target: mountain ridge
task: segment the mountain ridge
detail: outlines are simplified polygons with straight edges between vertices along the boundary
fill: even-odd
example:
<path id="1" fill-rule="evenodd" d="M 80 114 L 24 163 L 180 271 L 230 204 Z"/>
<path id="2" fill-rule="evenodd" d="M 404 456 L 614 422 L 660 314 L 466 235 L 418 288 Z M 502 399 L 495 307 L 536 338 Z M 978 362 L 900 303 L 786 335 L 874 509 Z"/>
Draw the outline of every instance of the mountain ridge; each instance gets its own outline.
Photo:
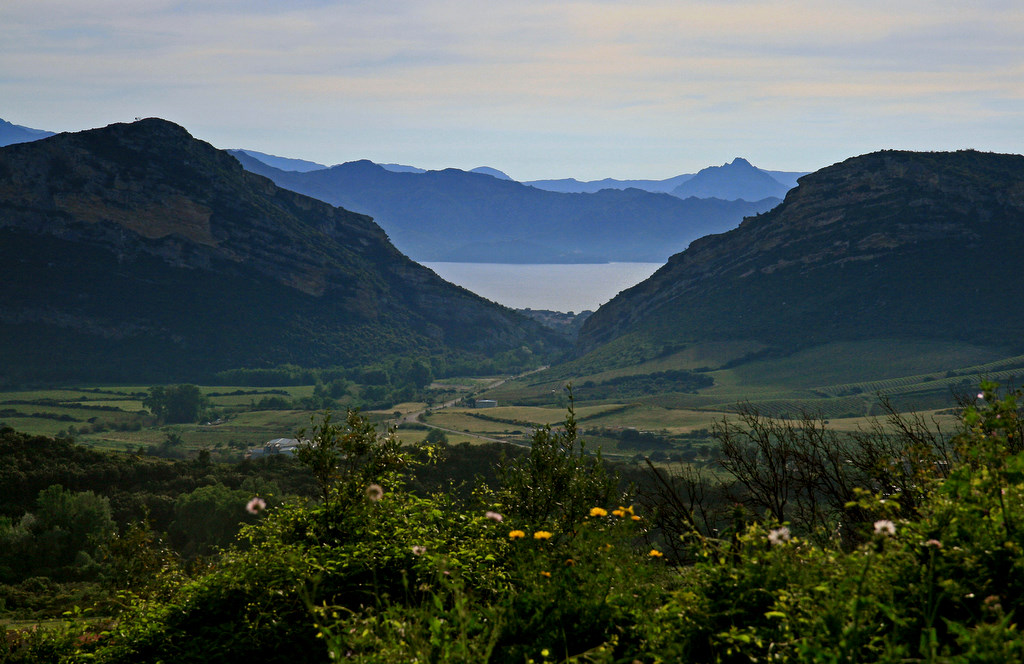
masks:
<path id="1" fill-rule="evenodd" d="M 889 337 L 917 337 L 1016 346 L 1024 339 L 1024 308 L 1006 304 L 1003 293 L 981 287 L 981 280 L 1011 284 L 1024 257 L 1024 156 L 975 152 L 927 153 L 883 151 L 849 159 L 803 177 L 777 208 L 745 220 L 735 230 L 698 239 L 646 281 L 621 293 L 587 320 L 581 331 L 578 351 L 583 354 L 631 333 L 660 344 L 710 339 L 748 339 L 784 350 L 841 340 Z"/>
<path id="2" fill-rule="evenodd" d="M 0 272 L 7 287 L 0 295 L 0 365 L 5 367 L 4 379 L 51 380 L 78 376 L 104 379 L 181 378 L 228 368 L 268 366 L 284 363 L 323 366 L 368 362 L 390 353 L 437 356 L 454 353 L 495 353 L 531 345 L 537 352 L 559 348 L 560 341 L 532 321 L 447 282 L 397 251 L 373 219 L 276 186 L 269 179 L 243 170 L 236 158 L 192 137 L 185 129 L 163 120 L 150 119 L 0 148 Z"/>
<path id="3" fill-rule="evenodd" d="M 774 207 L 778 198 L 752 202 L 693 198 L 685 200 L 635 189 L 601 191 L 594 194 L 565 194 L 544 191 L 520 183 L 454 169 L 416 173 L 395 173 L 365 159 L 307 173 L 284 172 L 252 159 L 242 159 L 243 167 L 271 178 L 280 186 L 373 216 L 399 248 L 420 261 L 493 262 L 525 263 L 634 261 L 660 262 L 698 237 L 734 227 L 745 216 Z"/>

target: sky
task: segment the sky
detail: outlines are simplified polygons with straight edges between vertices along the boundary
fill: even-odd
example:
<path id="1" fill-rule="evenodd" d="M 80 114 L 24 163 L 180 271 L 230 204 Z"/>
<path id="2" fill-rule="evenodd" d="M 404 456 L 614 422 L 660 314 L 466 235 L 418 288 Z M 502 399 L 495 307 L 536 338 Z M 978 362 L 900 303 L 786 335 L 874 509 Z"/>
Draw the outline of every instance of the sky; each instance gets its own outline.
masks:
<path id="1" fill-rule="evenodd" d="M 663 179 L 743 157 L 765 170 L 811 171 L 877 149 L 1024 151 L 1024 4 L 1018 0 L 677 1 L 439 0 L 5 0 L 0 5 L 0 119 L 50 131 L 76 131 L 155 115 L 183 125 L 194 136 L 221 148 L 243 148 L 330 164 L 362 159 L 429 168 L 492 166 L 519 180 L 566 177 Z"/>

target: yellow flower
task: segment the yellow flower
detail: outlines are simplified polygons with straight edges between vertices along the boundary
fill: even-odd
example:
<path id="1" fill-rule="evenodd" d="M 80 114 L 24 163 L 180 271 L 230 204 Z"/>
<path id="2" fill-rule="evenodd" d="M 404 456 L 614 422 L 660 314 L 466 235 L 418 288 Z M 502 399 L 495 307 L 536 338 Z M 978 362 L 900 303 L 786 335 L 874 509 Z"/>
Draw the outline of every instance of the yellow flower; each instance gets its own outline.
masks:
<path id="1" fill-rule="evenodd" d="M 551 578 L 551 573 L 546 571 L 541 571 L 540 574 L 543 577 L 547 578 Z"/>
<path id="2" fill-rule="evenodd" d="M 631 516 L 631 520 L 636 521 L 640 521 L 641 519 L 641 517 L 636 515 L 632 515 L 634 516 Z"/>
<path id="3" fill-rule="evenodd" d="M 659 558 L 664 556 L 664 554 L 658 550 L 656 549 L 650 549 L 652 550 L 648 553 L 650 557 Z"/>
<path id="4" fill-rule="evenodd" d="M 525 537 L 525 532 L 521 530 L 510 530 L 508 537 L 512 540 Z"/>
<path id="5" fill-rule="evenodd" d="M 622 506 L 619 506 L 619 510 L 621 510 L 624 514 L 628 513 L 629 515 L 633 515 L 634 511 L 632 506 L 626 507 Z"/>
<path id="6" fill-rule="evenodd" d="M 625 511 L 621 509 L 616 509 L 618 510 L 613 510 L 612 514 L 620 518 L 625 517 L 626 513 Z"/>
<path id="7" fill-rule="evenodd" d="M 571 558 L 570 558 L 565 561 L 565 565 L 568 566 L 575 566 L 575 560 Z"/>
<path id="8" fill-rule="evenodd" d="M 602 517 L 607 516 L 608 512 L 604 509 L 599 507 L 595 507 L 590 510 L 590 517 Z"/>
<path id="9" fill-rule="evenodd" d="M 533 538 L 536 540 L 547 540 L 552 537 L 552 533 L 545 531 L 538 531 L 533 534 Z"/>

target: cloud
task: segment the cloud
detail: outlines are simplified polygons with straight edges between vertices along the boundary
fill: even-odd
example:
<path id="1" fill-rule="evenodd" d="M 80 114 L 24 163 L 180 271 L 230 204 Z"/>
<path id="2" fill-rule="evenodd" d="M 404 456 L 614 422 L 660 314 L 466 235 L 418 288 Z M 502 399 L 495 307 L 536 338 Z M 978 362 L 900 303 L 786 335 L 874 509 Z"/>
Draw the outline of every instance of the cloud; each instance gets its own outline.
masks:
<path id="1" fill-rule="evenodd" d="M 644 164 L 693 168 L 761 150 L 777 165 L 814 167 L 910 127 L 932 127 L 932 145 L 946 146 L 936 129 L 955 129 L 959 139 L 999 142 L 992 129 L 1019 111 L 1024 13 L 1014 2 L 925 1 L 833 3 L 786 1 L 663 2 L 658 0 L 486 3 L 464 0 L 378 2 L 311 0 L 297 2 L 214 0 L 209 2 L 41 0 L 0 9 L 0 93 L 22 123 L 60 130 L 147 114 L 172 116 L 223 144 L 257 135 L 277 146 L 295 146 L 287 154 L 329 161 L 384 154 L 452 165 L 460 154 L 473 165 L 504 156 L 527 168 L 528 149 L 537 168 L 568 168 L 583 155 L 606 175 L 643 176 Z M 327 155 L 323 132 L 350 133 L 346 148 L 365 153 Z M 1004 150 L 1021 150 L 1019 139 L 1006 135 Z M 535 174 L 586 176 L 581 170 Z M 727 151 L 710 158 L 715 142 Z M 625 158 L 632 144 L 637 157 Z"/>

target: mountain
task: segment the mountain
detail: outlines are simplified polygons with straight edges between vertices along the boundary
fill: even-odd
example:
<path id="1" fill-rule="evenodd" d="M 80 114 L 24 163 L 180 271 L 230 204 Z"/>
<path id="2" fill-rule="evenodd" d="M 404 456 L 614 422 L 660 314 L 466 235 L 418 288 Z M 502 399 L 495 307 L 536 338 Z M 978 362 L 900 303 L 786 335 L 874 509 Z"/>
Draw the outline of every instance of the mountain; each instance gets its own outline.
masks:
<path id="1" fill-rule="evenodd" d="M 743 158 L 737 158 L 732 162 L 719 167 L 709 167 L 696 174 L 684 174 L 663 180 L 618 180 L 609 178 L 592 181 L 581 181 L 574 179 L 538 180 L 523 183 L 542 189 L 566 193 L 594 193 L 603 189 L 617 189 L 636 188 L 655 193 L 668 193 L 683 199 L 693 196 L 700 198 L 718 198 L 724 200 L 738 200 L 756 201 L 766 198 L 782 198 L 789 189 L 796 186 L 798 178 L 807 174 L 803 172 L 771 171 L 756 168 Z"/>
<path id="2" fill-rule="evenodd" d="M 484 166 L 480 167 L 474 168 L 468 172 L 489 175 L 501 180 L 512 180 L 512 178 L 502 171 L 489 167 Z"/>
<path id="3" fill-rule="evenodd" d="M 245 168 L 269 177 L 279 186 L 370 215 L 383 227 L 397 247 L 418 261 L 534 263 L 574 263 L 620 261 L 660 262 L 698 237 L 734 228 L 744 216 L 771 209 L 779 199 L 754 202 L 686 199 L 634 189 L 601 191 L 595 194 L 564 194 L 545 191 L 516 182 L 454 169 L 421 173 L 397 173 L 365 160 L 338 165 L 326 170 L 298 173 L 281 171 L 243 155 L 239 158 Z"/>
<path id="4" fill-rule="evenodd" d="M 306 172 L 328 168 L 325 165 L 310 161 L 299 159 L 281 157 L 251 150 L 237 149 L 226 151 L 237 156 L 238 152 L 245 154 L 275 168 L 287 171 Z"/>
<path id="5" fill-rule="evenodd" d="M 428 172 L 424 169 L 412 166 L 392 163 L 387 164 L 378 164 L 384 169 L 392 172 L 409 173 L 423 173 Z"/>
<path id="6" fill-rule="evenodd" d="M 183 128 L 163 120 L 150 119 L 0 148 L 0 355 L 0 373 L 5 382 L 77 380 L 134 381 L 195 379 L 225 368 L 272 366 L 287 362 L 311 367 L 367 363 L 392 353 L 420 356 L 485 356 L 526 346 L 539 353 L 559 347 L 555 335 L 519 314 L 448 283 L 398 252 L 372 219 L 275 186 L 270 180 L 244 170 L 234 157 L 190 136 Z"/>
<path id="7" fill-rule="evenodd" d="M 781 353 L 828 343 L 874 339 L 910 339 L 954 342 L 1024 353 L 1024 311 L 1016 292 L 1024 259 L 1024 156 L 974 152 L 924 153 L 885 151 L 852 158 L 804 177 L 777 208 L 744 221 L 737 229 L 695 241 L 646 281 L 618 295 L 586 321 L 580 333 L 581 354 L 618 339 L 659 347 L 705 341 L 748 340 Z"/>
<path id="8" fill-rule="evenodd" d="M 54 135 L 54 133 L 48 131 L 30 128 L 14 124 L 0 119 L 0 147 L 9 145 L 34 141 Z"/>
<path id="9" fill-rule="evenodd" d="M 790 188 L 763 171 L 754 167 L 746 159 L 736 158 L 731 163 L 705 168 L 672 190 L 673 195 L 683 198 L 694 196 L 702 198 L 719 198 L 725 200 L 760 200 L 767 197 L 783 197 Z"/>
<path id="10" fill-rule="evenodd" d="M 609 178 L 592 181 L 580 181 L 573 178 L 528 181 L 523 183 L 544 190 L 565 193 L 595 193 L 604 189 L 621 189 L 634 188 L 655 193 L 669 193 L 680 184 L 693 177 L 693 174 L 684 174 L 663 180 L 620 180 Z"/>

